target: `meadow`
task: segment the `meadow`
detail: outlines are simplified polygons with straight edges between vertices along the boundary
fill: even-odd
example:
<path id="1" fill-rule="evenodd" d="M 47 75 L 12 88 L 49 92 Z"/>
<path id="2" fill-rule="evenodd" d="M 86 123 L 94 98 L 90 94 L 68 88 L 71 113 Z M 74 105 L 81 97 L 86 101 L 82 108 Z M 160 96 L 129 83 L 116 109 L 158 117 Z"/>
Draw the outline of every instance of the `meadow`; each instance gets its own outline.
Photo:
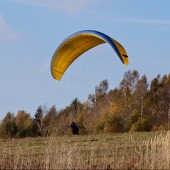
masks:
<path id="1" fill-rule="evenodd" d="M 0 169 L 170 169 L 170 130 L 165 132 L 130 133 L 114 134 L 106 134 L 83 136 L 52 136 L 45 138 L 38 137 L 38 138 L 9 139 L 0 139 Z"/>

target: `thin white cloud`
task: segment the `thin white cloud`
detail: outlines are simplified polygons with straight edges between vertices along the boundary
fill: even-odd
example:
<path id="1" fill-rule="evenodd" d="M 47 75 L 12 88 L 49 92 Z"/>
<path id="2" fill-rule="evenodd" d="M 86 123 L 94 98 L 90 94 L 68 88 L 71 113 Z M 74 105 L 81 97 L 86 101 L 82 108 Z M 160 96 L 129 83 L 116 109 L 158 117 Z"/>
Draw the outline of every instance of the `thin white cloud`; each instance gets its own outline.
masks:
<path id="1" fill-rule="evenodd" d="M 150 25 L 148 24 L 153 25 L 170 25 L 170 20 L 151 19 L 147 19 L 133 18 L 112 18 L 111 20 L 115 22 L 116 22 L 124 24 L 128 24 L 126 23 L 133 24 L 143 24 Z"/>
<path id="2" fill-rule="evenodd" d="M 5 20 L 1 15 L 0 18 L 0 38 L 1 36 L 0 41 L 11 41 L 15 40 L 19 38 L 19 34 L 12 30 L 9 26 Z"/>
<path id="3" fill-rule="evenodd" d="M 36 6 L 41 7 L 48 8 L 52 9 L 59 10 L 70 13 L 77 13 L 82 11 L 89 5 L 93 3 L 95 3 L 101 0 L 47 0 L 49 1 L 45 0 L 10 0 L 8 1 L 14 2 L 21 3 L 23 4 Z"/>

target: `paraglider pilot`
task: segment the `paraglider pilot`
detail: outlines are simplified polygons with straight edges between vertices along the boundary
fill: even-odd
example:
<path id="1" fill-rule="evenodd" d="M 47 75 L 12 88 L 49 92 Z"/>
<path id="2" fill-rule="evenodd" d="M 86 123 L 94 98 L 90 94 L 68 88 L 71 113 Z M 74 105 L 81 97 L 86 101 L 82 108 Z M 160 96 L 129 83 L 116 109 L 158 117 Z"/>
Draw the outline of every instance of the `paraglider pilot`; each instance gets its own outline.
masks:
<path id="1" fill-rule="evenodd" d="M 73 136 L 74 135 L 79 135 L 79 127 L 81 126 L 76 125 L 74 122 L 74 121 L 69 125 L 67 126 L 70 128 L 71 128 Z"/>

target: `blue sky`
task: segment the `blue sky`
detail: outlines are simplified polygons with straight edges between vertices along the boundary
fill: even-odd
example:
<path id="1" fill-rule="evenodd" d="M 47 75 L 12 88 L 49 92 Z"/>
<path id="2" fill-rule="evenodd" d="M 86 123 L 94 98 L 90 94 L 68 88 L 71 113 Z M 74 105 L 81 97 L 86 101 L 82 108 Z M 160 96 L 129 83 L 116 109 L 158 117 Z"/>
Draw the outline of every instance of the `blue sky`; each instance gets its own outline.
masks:
<path id="1" fill-rule="evenodd" d="M 59 110 L 70 104 L 71 101 L 76 97 L 83 102 L 87 100 L 89 94 L 94 92 L 95 86 L 99 84 L 102 80 L 107 79 L 109 83 L 109 88 L 112 89 L 118 86 L 123 77 L 123 75 L 126 71 L 135 69 L 139 71 L 140 75 L 146 74 L 149 80 L 160 74 L 162 75 L 170 73 L 170 9 L 170 0 L 89 0 L 0 0 L 0 78 L 0 120 L 4 117 L 8 111 L 15 113 L 22 109 L 34 116 L 34 114 L 39 105 L 46 105 L 49 109 L 53 104 Z M 50 71 L 50 62 L 53 54 L 59 44 L 68 36 L 80 30 L 88 30 L 90 29 L 102 32 L 112 37 L 120 42 L 126 49 L 129 56 L 130 65 L 124 66 L 117 57 L 114 51 L 106 44 L 101 45 L 87 52 L 72 64 L 64 75 L 61 81 L 57 81 L 52 78 Z"/>

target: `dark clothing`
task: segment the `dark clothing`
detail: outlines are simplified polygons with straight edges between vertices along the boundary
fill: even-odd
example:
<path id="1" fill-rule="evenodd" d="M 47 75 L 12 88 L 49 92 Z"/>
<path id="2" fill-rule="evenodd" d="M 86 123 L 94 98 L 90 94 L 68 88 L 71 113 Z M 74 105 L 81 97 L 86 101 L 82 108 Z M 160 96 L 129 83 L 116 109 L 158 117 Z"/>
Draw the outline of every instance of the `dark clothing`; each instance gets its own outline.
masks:
<path id="1" fill-rule="evenodd" d="M 73 122 L 68 126 L 71 128 L 73 136 L 74 135 L 79 135 L 79 126 L 78 126 Z"/>

